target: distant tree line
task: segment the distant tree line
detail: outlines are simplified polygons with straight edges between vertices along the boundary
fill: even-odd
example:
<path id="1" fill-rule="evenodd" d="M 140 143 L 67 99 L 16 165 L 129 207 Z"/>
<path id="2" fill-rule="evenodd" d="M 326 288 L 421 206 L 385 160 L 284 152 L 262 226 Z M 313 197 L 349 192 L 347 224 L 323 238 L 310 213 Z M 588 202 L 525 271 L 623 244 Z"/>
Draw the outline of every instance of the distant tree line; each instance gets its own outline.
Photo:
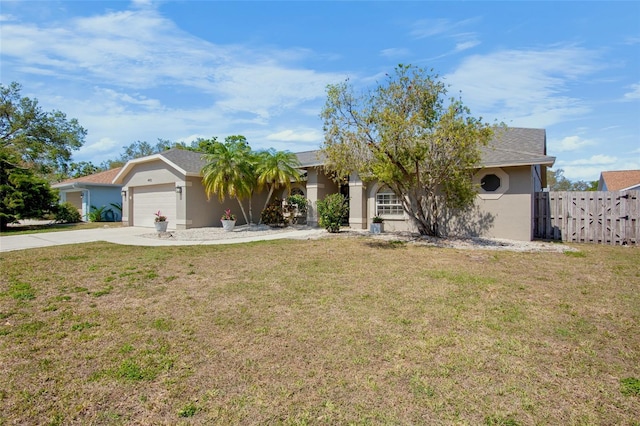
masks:
<path id="1" fill-rule="evenodd" d="M 598 186 L 598 181 L 586 181 L 580 180 L 576 181 L 572 181 L 565 177 L 563 169 L 557 169 L 555 170 L 547 169 L 547 184 L 550 191 L 596 191 Z"/>

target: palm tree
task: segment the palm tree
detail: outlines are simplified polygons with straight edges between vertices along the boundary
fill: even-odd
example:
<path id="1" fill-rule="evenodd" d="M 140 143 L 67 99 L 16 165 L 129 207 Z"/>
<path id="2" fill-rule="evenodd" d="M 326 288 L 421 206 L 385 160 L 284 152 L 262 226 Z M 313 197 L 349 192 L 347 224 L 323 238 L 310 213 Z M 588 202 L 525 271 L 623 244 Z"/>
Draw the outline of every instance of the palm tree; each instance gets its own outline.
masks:
<path id="1" fill-rule="evenodd" d="M 231 136 L 226 138 L 224 143 L 214 142 L 207 153 L 201 157 L 208 163 L 202 168 L 203 184 L 208 197 L 215 193 L 220 201 L 224 201 L 226 196 L 236 198 L 239 204 L 246 223 L 250 223 L 241 200 L 246 197 L 250 197 L 255 187 L 255 180 L 253 156 L 250 148 L 243 136 Z"/>
<path id="2" fill-rule="evenodd" d="M 277 151 L 273 149 L 258 152 L 258 163 L 256 168 L 257 182 L 259 188 L 268 187 L 269 191 L 263 210 L 266 208 L 275 190 L 282 187 L 290 189 L 292 179 L 297 182 L 301 179 L 301 174 L 299 170 L 300 164 L 296 155 L 288 151 Z"/>

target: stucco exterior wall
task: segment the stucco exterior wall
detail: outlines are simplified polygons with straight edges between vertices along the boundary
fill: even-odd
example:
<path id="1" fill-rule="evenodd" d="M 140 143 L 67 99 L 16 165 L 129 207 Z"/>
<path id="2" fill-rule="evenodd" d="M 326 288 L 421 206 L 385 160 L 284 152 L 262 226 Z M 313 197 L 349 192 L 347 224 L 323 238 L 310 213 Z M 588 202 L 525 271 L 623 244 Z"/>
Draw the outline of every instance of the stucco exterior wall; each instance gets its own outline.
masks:
<path id="1" fill-rule="evenodd" d="M 88 221 L 88 215 L 91 210 L 91 206 L 98 208 L 105 206 L 107 210 L 111 210 L 106 219 L 117 221 L 121 221 L 121 213 L 110 204 L 121 203 L 121 188 L 110 186 L 100 186 L 80 184 L 76 187 L 68 190 L 60 189 L 60 202 L 70 202 L 77 208 L 81 215 L 83 221 Z"/>
<path id="2" fill-rule="evenodd" d="M 503 168 L 502 171 L 508 175 L 509 183 L 508 190 L 496 198 L 484 199 L 479 195 L 472 210 L 462 217 L 452 217 L 444 221 L 445 231 L 452 235 L 481 236 L 528 241 L 533 238 L 533 194 L 536 183 L 533 166 Z M 396 216 L 384 216 L 384 231 L 404 231 L 417 232 L 416 228 L 404 213 Z M 367 185 L 366 194 L 366 210 L 370 213 L 364 217 L 368 226 L 376 212 L 376 195 L 381 186 L 374 182 Z"/>
<path id="3" fill-rule="evenodd" d="M 122 187 L 154 185 L 160 184 L 173 183 L 185 179 L 178 172 L 169 167 L 163 162 L 159 160 L 156 161 L 136 164 L 127 174 L 124 178 Z"/>
<path id="4" fill-rule="evenodd" d="M 317 201 L 323 199 L 328 195 L 334 193 L 339 192 L 339 186 L 324 173 L 323 169 L 319 168 L 309 168 L 307 174 L 307 182 L 306 187 L 307 199 L 310 200 L 310 205 L 308 206 L 307 223 L 312 226 L 318 226 Z"/>

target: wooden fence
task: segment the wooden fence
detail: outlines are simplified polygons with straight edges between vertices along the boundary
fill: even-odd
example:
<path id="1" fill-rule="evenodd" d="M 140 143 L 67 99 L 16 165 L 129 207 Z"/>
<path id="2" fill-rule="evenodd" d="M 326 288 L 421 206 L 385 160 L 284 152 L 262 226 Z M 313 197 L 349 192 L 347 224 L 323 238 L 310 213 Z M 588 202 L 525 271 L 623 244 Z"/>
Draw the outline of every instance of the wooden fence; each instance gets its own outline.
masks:
<path id="1" fill-rule="evenodd" d="M 611 192 L 592 191 L 586 192 L 540 192 L 535 194 L 534 209 L 534 237 L 543 239 L 560 240 L 567 242 L 584 242 L 617 245 L 640 245 L 640 191 L 631 191 Z"/>

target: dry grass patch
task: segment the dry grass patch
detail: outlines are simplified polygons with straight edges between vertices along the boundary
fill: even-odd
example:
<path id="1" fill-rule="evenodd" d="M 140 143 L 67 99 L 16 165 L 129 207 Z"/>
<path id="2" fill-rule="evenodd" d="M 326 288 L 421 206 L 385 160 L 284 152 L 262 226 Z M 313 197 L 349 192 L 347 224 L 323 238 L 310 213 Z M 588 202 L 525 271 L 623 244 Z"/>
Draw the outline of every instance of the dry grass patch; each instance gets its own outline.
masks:
<path id="1" fill-rule="evenodd" d="M 277 241 L 242 245 L 146 248 L 97 243 L 6 253 L 0 256 L 0 376 L 5 379 L 0 394 L 0 423 L 74 424 L 175 424 L 181 422 L 215 424 L 638 424 L 640 363 L 640 272 L 637 248 L 579 246 L 581 255 L 469 251 L 436 248 L 358 238 L 333 238 L 309 241 Z"/>

